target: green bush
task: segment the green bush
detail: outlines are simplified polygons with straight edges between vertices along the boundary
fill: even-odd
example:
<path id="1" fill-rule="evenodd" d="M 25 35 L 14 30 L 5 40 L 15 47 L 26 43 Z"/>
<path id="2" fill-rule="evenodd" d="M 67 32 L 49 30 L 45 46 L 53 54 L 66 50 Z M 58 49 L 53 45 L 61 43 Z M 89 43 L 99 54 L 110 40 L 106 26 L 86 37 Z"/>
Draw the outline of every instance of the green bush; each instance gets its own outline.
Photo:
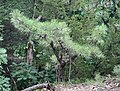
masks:
<path id="1" fill-rule="evenodd" d="M 54 64 L 46 63 L 46 65 L 40 72 L 39 70 L 40 77 L 39 78 L 41 82 L 45 82 L 46 81 L 53 83 L 56 81 L 56 73 Z"/>
<path id="2" fill-rule="evenodd" d="M 120 65 L 118 65 L 114 67 L 113 72 L 115 75 L 120 76 Z"/>
<path id="3" fill-rule="evenodd" d="M 7 60 L 6 56 L 7 58 L 6 50 L 4 48 L 0 48 L 0 91 L 10 91 L 10 89 L 9 78 L 6 77 L 2 74 L 4 71 L 2 67 L 2 64 L 7 64 Z M 3 40 L 1 36 L 0 35 L 0 40 Z"/>
<path id="4" fill-rule="evenodd" d="M 93 84 L 102 86 L 103 84 L 103 82 L 105 78 L 104 77 L 100 75 L 100 73 L 99 73 L 97 74 L 96 74 L 94 79 L 91 80 L 87 79 L 85 83 L 89 84 Z"/>
<path id="5" fill-rule="evenodd" d="M 55 79 L 55 70 L 54 70 L 52 65 L 50 68 L 47 68 L 47 65 L 42 71 L 41 69 L 38 73 L 38 70 L 33 66 L 26 64 L 28 63 L 23 62 L 18 64 L 14 63 L 11 65 L 12 71 L 11 69 L 12 73 L 11 72 L 12 76 L 15 80 L 17 87 L 18 90 L 20 90 L 33 85 L 38 83 L 42 83 L 46 81 L 52 82 L 55 81 L 56 77 Z"/>
<path id="6" fill-rule="evenodd" d="M 10 89 L 9 78 L 3 77 L 5 76 L 0 76 L 0 91 L 10 91 Z"/>
<path id="7" fill-rule="evenodd" d="M 39 76 L 39 75 L 36 69 L 34 69 L 36 68 L 32 66 L 27 64 L 28 63 L 25 63 L 23 62 L 18 64 L 14 63 L 11 65 L 12 70 L 12 74 L 11 72 L 13 78 L 15 79 L 17 87 L 17 89 L 23 89 L 30 86 L 34 84 L 36 84 L 40 81 L 37 79 Z"/>

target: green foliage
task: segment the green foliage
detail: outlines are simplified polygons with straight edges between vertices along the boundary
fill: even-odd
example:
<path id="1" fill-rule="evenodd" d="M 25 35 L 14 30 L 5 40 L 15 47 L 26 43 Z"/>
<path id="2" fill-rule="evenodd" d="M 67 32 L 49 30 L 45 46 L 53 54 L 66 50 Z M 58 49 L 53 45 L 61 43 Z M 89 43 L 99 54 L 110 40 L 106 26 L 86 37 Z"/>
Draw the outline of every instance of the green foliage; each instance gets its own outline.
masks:
<path id="1" fill-rule="evenodd" d="M 106 30 L 107 31 L 108 30 L 106 26 L 103 24 L 101 25 L 96 26 L 95 30 L 93 31 L 92 32 L 90 37 L 92 38 L 89 38 L 88 36 L 87 40 L 88 40 L 91 41 L 89 40 L 96 42 L 98 43 L 96 44 L 104 44 L 104 42 L 103 37 L 104 39 L 107 34 Z M 93 42 L 93 44 L 94 44 L 94 43 Z"/>
<path id="2" fill-rule="evenodd" d="M 106 79 L 104 77 L 99 74 L 101 73 L 99 73 L 95 75 L 95 79 L 89 80 L 91 79 L 87 79 L 86 82 L 88 84 L 93 84 L 101 86 L 103 85 L 103 81 Z"/>
<path id="3" fill-rule="evenodd" d="M 33 1 L 19 0 L 14 1 L 16 0 L 9 0 L 7 1 L 1 0 L 0 5 L 0 17 L 1 15 L 0 20 L 2 19 L 3 20 L 8 20 L 9 18 L 9 12 L 10 14 L 11 10 L 16 9 L 20 9 L 22 11 L 27 12 L 26 15 L 29 15 L 27 16 L 32 17 L 32 13 L 33 7 L 30 7 L 33 5 Z M 28 9 L 28 7 L 29 7 L 29 8 Z"/>
<path id="4" fill-rule="evenodd" d="M 7 58 L 6 60 L 7 54 L 6 53 L 6 49 L 0 47 L 0 69 L 1 67 L 2 62 L 3 64 L 7 64 Z M 3 39 L 3 37 L 0 31 L 0 43 Z M 0 21 L 0 30 L 4 29 L 3 28 L 3 26 Z"/>
<path id="5" fill-rule="evenodd" d="M 27 18 L 20 13 L 20 11 L 16 10 L 11 13 L 11 21 L 15 26 L 17 28 L 21 31 L 28 32 L 33 32 L 33 34 L 40 35 L 42 36 L 46 35 L 46 39 L 49 45 L 50 44 L 52 40 L 54 42 L 56 47 L 59 46 L 59 41 L 62 41 L 65 45 L 66 48 L 68 48 L 68 50 L 72 51 L 80 55 L 87 56 L 91 56 L 91 54 L 93 54 L 99 57 L 103 57 L 103 54 L 102 53 L 97 46 L 85 45 L 80 45 L 77 43 L 73 42 L 69 34 L 70 34 L 70 30 L 67 26 L 65 22 L 59 22 L 56 20 L 51 20 L 51 22 L 38 22 L 34 20 L 31 20 Z"/>
<path id="6" fill-rule="evenodd" d="M 0 48 L 0 75 L 2 70 L 3 72 L 2 64 L 7 64 L 7 58 L 6 49 L 2 48 Z M 2 39 L 3 41 L 3 39 L 0 35 L 0 40 L 1 38 L 0 43 Z"/>
<path id="7" fill-rule="evenodd" d="M 76 62 L 76 64 L 72 66 L 72 70 L 71 81 L 74 83 L 82 83 L 86 81 L 86 79 L 91 79 L 95 77 L 93 77 L 94 73 L 93 72 L 94 66 L 89 64 L 90 63 L 85 63 L 84 60 L 77 59 L 79 60 L 76 60 L 80 62 Z M 79 71 L 78 72 L 78 70 L 79 70 Z M 75 78 L 74 79 L 74 77 L 75 77 Z"/>
<path id="8" fill-rule="evenodd" d="M 51 82 L 55 82 L 56 79 L 55 76 L 56 78 L 55 73 L 55 69 L 53 65 L 47 66 L 50 64 L 46 64 L 46 66 L 38 71 L 35 67 L 32 66 L 27 64 L 28 63 L 23 62 L 19 64 L 14 63 L 11 65 L 12 71 L 11 69 L 12 73 L 11 72 L 12 76 L 15 80 L 16 86 L 17 84 L 17 89 L 23 89 L 30 86 L 34 84 L 41 83 L 43 83 L 47 81 Z"/>
<path id="9" fill-rule="evenodd" d="M 55 36 L 59 36 L 58 37 L 57 39 L 61 39 L 59 38 L 65 35 L 69 35 L 70 30 L 69 29 L 68 27 L 67 29 L 67 25 L 63 22 L 58 22 L 57 20 L 53 20 L 50 22 L 40 22 L 33 20 L 31 20 L 27 18 L 20 13 L 20 11 L 16 10 L 14 10 L 11 14 L 11 21 L 15 26 L 17 28 L 21 31 L 28 32 L 32 32 L 36 34 L 40 34 L 42 35 L 47 34 L 48 37 L 46 37 L 50 40 L 52 40 Z M 22 25 L 21 23 L 22 21 Z"/>
<path id="10" fill-rule="evenodd" d="M 6 56 L 7 58 L 6 50 L 4 48 L 0 48 L 0 68 L 3 68 L 1 66 L 2 62 L 3 64 L 7 64 L 7 61 Z M 0 37 L 0 43 L 1 41 L 2 40 L 3 40 L 1 36 Z"/>
<path id="11" fill-rule="evenodd" d="M 6 50 L 2 48 L 0 48 L 0 66 L 1 64 L 2 63 L 7 64 L 7 58 L 6 60 L 7 54 L 5 54 L 6 52 Z"/>
<path id="12" fill-rule="evenodd" d="M 39 72 L 40 75 L 39 78 L 41 82 L 46 82 L 47 81 L 53 83 L 56 81 L 56 75 L 55 64 L 53 63 L 46 63 L 45 67 L 41 70 Z"/>
<path id="13" fill-rule="evenodd" d="M 23 44 L 19 45 L 16 47 L 13 48 L 15 49 L 13 55 L 19 58 L 24 58 L 26 55 L 25 51 L 26 47 L 26 45 L 25 44 L 21 45 Z"/>
<path id="14" fill-rule="evenodd" d="M 19 89 L 25 89 L 23 88 L 33 85 L 31 84 L 35 84 L 39 82 L 39 79 L 37 79 L 40 75 L 39 74 L 35 68 L 36 67 L 31 66 L 26 63 L 23 62 L 18 64 L 14 63 L 11 65 L 12 70 L 12 74 L 11 72 L 13 78 L 15 78 L 17 87 Z"/>
<path id="15" fill-rule="evenodd" d="M 88 2 L 90 1 L 83 3 L 86 4 L 86 7 L 82 7 L 82 12 L 84 13 L 82 16 L 80 11 L 79 14 L 77 9 L 76 12 L 78 13 L 73 13 L 71 17 L 68 17 L 65 19 L 69 25 L 68 25 L 71 29 L 71 35 L 74 41 L 76 41 L 81 44 L 88 43 L 92 45 L 98 45 L 102 51 L 105 57 L 104 59 L 100 59 L 92 58 L 92 61 L 88 60 L 87 62 L 91 63 L 92 68 L 91 72 L 93 74 L 95 74 L 94 71 L 100 72 L 103 75 L 110 74 L 117 62 L 118 64 L 120 59 L 119 54 L 120 53 L 119 49 L 119 44 L 118 42 L 120 37 L 120 33 L 118 27 L 119 29 L 119 18 L 116 16 L 120 16 L 118 12 L 119 12 L 119 7 L 118 9 L 117 5 L 114 8 L 114 5 L 109 3 L 113 1 L 113 0 L 108 1 L 106 0 L 99 0 L 103 3 L 99 3 L 98 0 L 93 0 L 95 1 Z M 78 63 L 76 63 L 76 66 L 78 67 L 78 70 L 81 65 Z M 118 24 L 118 26 L 116 27 L 114 27 L 114 24 Z M 82 70 L 86 70 L 86 67 L 83 67 Z M 116 3 L 117 4 L 118 0 L 115 0 L 115 5 Z M 104 3 L 108 3 L 110 4 L 107 6 L 108 5 Z M 91 69 L 91 67 L 90 66 L 88 70 Z M 86 75 L 87 73 L 89 74 L 87 70 Z M 81 57 L 79 60 L 81 61 Z M 85 59 L 88 58 L 87 56 Z M 78 74 L 81 75 L 82 73 Z M 80 7 L 83 5 L 79 6 Z M 82 0 L 78 0 L 80 1 Z M 93 7 L 92 5 L 93 3 Z M 84 71 L 83 72 L 84 74 Z"/>
<path id="16" fill-rule="evenodd" d="M 0 91 L 10 91 L 10 85 L 9 81 L 10 79 L 6 77 L 2 74 L 4 71 L 2 67 L 2 64 L 7 64 L 7 57 L 6 50 L 4 48 L 0 48 Z M 0 40 L 3 40 L 1 36 L 0 35 Z"/>
<path id="17" fill-rule="evenodd" d="M 0 91 L 10 91 L 10 85 L 9 81 L 10 79 L 3 76 L 0 76 Z"/>
<path id="18" fill-rule="evenodd" d="M 113 72 L 115 75 L 120 76 L 120 65 L 118 65 L 114 67 Z"/>
<path id="19" fill-rule="evenodd" d="M 40 73 L 39 79 L 41 83 L 44 82 L 48 81 L 53 83 L 54 82 L 56 81 L 56 75 L 55 66 L 57 63 L 57 59 L 55 63 L 54 59 L 51 57 L 53 54 L 53 53 L 50 48 L 47 47 L 42 45 L 40 46 L 41 45 L 37 42 L 36 44 L 35 42 L 35 49 L 34 56 L 35 54 L 34 62 L 34 66 L 36 66 L 38 70 L 39 75 Z M 56 57 L 55 54 L 54 57 Z"/>
<path id="20" fill-rule="evenodd" d="M 119 66 L 114 66 L 120 64 L 119 60 L 120 58 L 120 45 L 119 47 L 120 41 L 120 11 L 119 0 L 61 0 L 5 0 L 0 0 L 0 32 L 2 32 L 4 39 L 3 40 L 0 33 L 0 39 L 4 41 L 0 43 L 0 46 L 5 47 L 7 46 L 7 50 L 9 53 L 9 48 L 13 48 L 15 50 L 13 55 L 19 58 L 22 58 L 26 56 L 25 51 L 26 46 L 29 34 L 32 36 L 32 40 L 35 44 L 34 57 L 34 66 L 39 69 L 35 69 L 34 67 L 29 67 L 24 63 L 13 65 L 12 74 L 16 81 L 19 88 L 22 89 L 25 87 L 27 87 L 39 82 L 44 82 L 46 81 L 55 82 L 55 66 L 58 62 L 56 57 L 50 47 L 50 42 L 53 41 L 56 48 L 59 53 L 63 52 L 60 47 L 59 40 L 62 41 L 66 49 L 68 49 L 70 54 L 73 55 L 75 54 L 84 56 L 77 59 L 77 61 L 73 62 L 72 67 L 72 75 L 71 73 L 72 82 L 83 82 L 87 79 L 90 79 L 95 77 L 96 81 L 101 83 L 102 80 L 99 74 L 95 76 L 95 73 L 98 72 L 103 75 L 111 74 L 113 69 L 113 73 L 119 76 Z M 1 63 L 7 64 L 6 55 L 6 50 L 0 47 L 0 67 L 2 67 Z M 12 24 L 16 27 L 14 28 L 7 20 L 9 20 L 9 12 L 13 11 L 10 16 Z M 0 78 L 1 82 L 7 78 L 0 74 L 2 77 Z M 35 20 L 39 15 L 42 18 L 38 21 Z M 64 69 L 66 72 L 66 77 L 68 70 L 68 66 Z M 0 68 L 0 72 L 3 72 L 4 69 Z M 23 66 L 24 67 L 17 70 L 15 69 Z M 4 84 L 0 85 L 1 87 L 8 88 L 3 86 Z M 6 80 L 6 84 L 8 84 L 9 80 Z M 35 71 L 30 73 L 30 70 Z M 93 81 L 89 80 L 90 84 Z M 20 11 L 14 9 L 19 9 Z M 24 14 L 20 12 L 21 10 Z M 17 31 L 17 29 L 20 30 L 21 31 Z M 27 72 L 23 70 L 24 68 Z M 31 20 L 32 17 L 34 20 Z"/>
<path id="21" fill-rule="evenodd" d="M 37 16 L 41 15 L 43 18 L 48 20 L 53 19 L 59 19 L 57 18 L 62 19 L 66 16 L 65 7 L 64 6 L 67 1 L 61 0 L 41 0 L 41 1 L 39 4 L 36 0 L 37 5 L 36 6 L 37 8 L 36 9 L 37 13 L 36 11 L 36 16 Z"/>

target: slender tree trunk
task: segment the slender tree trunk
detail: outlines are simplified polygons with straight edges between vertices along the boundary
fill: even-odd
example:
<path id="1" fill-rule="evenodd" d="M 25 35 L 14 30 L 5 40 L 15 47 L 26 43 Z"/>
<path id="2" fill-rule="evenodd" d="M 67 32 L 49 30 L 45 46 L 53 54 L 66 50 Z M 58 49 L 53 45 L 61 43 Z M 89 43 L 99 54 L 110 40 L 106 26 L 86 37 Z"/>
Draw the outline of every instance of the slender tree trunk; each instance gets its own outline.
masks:
<path id="1" fill-rule="evenodd" d="M 33 1 L 33 12 L 32 19 L 36 18 L 35 17 L 36 7 L 36 2 L 38 1 L 34 0 Z"/>
<path id="2" fill-rule="evenodd" d="M 33 43 L 32 45 L 29 41 L 27 51 L 27 63 L 31 65 L 33 60 Z"/>
<path id="3" fill-rule="evenodd" d="M 69 70 L 69 72 L 68 81 L 71 82 L 71 60 L 70 58 Z"/>
<path id="4" fill-rule="evenodd" d="M 31 65 L 32 65 L 33 57 L 33 44 L 29 42 L 28 42 L 27 55 L 27 63 Z M 36 0 L 33 0 L 33 13 L 32 18 L 33 20 L 35 16 L 36 4 Z M 31 39 L 31 35 L 30 33 L 29 40 L 30 42 Z"/>

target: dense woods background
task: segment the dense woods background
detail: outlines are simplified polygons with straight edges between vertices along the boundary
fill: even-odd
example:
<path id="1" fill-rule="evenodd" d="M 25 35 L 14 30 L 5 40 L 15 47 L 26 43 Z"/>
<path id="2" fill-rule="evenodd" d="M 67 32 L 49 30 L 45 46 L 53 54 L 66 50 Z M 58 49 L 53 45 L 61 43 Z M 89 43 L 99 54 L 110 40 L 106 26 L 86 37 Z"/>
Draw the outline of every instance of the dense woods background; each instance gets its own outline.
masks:
<path id="1" fill-rule="evenodd" d="M 120 74 L 120 0 L 0 0 L 0 91 L 18 91 L 34 85 L 40 83 L 48 82 L 51 83 L 56 84 L 60 82 L 65 83 L 86 83 L 84 82 L 91 83 L 98 82 L 100 83 L 107 78 L 119 78 Z"/>

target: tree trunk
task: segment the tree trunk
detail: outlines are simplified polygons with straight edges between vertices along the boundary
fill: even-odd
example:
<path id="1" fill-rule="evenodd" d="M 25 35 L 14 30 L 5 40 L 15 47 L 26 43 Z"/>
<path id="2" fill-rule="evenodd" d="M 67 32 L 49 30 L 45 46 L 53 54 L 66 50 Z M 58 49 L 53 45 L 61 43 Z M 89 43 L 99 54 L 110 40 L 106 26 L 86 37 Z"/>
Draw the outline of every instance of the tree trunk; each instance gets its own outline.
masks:
<path id="1" fill-rule="evenodd" d="M 57 70 L 56 72 L 57 76 L 57 82 L 62 82 L 64 79 L 64 67 L 60 64 L 58 64 L 57 67 L 56 71 Z"/>
<path id="2" fill-rule="evenodd" d="M 31 65 L 33 60 L 33 46 L 29 41 L 27 51 L 27 63 Z"/>

